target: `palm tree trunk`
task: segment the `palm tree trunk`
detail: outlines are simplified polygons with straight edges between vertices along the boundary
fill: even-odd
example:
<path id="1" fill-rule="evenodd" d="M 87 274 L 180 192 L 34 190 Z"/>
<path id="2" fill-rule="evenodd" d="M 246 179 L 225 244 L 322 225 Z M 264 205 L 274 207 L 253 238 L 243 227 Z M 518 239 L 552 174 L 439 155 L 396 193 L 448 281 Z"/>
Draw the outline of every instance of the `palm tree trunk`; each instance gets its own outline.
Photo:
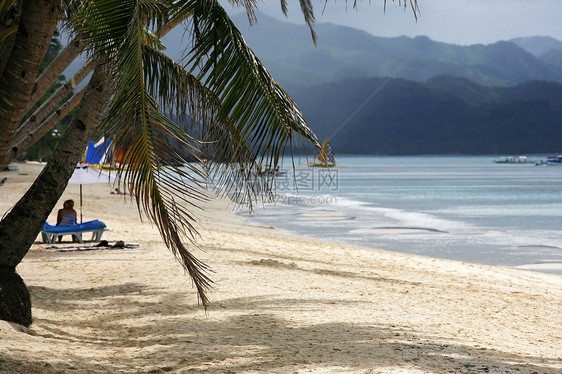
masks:
<path id="1" fill-rule="evenodd" d="M 23 4 L 23 10 L 15 42 L 8 61 L 0 79 L 0 157 L 3 159 L 13 138 L 14 133 L 23 116 L 39 70 L 40 63 L 46 52 L 50 41 L 54 32 L 59 12 L 56 0 L 26 0 Z"/>
<path id="2" fill-rule="evenodd" d="M 162 38 L 163 37 L 182 22 L 193 15 L 193 11 L 189 13 L 180 15 L 176 18 L 171 20 L 165 24 L 158 30 L 154 33 L 158 38 Z"/>
<path id="3" fill-rule="evenodd" d="M 30 247 L 40 232 L 45 221 L 66 188 L 67 184 L 105 109 L 112 91 L 111 81 L 105 67 L 99 67 L 95 71 L 86 89 L 84 96 L 72 121 L 49 161 L 34 183 L 0 223 L 0 319 L 17 323 L 28 326 L 32 323 L 30 299 L 23 281 L 17 274 L 15 269 L 27 253 Z"/>
<path id="4" fill-rule="evenodd" d="M 6 166 L 39 140 L 43 136 L 55 127 L 58 122 L 54 119 L 62 120 L 76 105 L 76 102 L 66 103 L 46 120 L 42 121 L 51 111 L 55 109 L 59 102 L 72 91 L 72 89 L 84 79 L 91 71 L 91 66 L 85 64 L 78 72 L 54 93 L 23 123 L 19 126 L 14 135 L 13 140 L 3 159 L 0 163 L 0 169 Z M 44 93 L 40 93 L 41 90 L 47 90 L 50 84 L 52 84 L 56 78 L 77 56 L 84 47 L 84 42 L 81 37 L 75 38 L 47 68 L 43 74 L 37 79 L 36 84 L 37 87 L 32 96 L 28 105 L 28 110 L 36 103 L 32 100 L 38 100 Z M 176 18 L 163 25 L 156 33 L 157 37 L 161 38 L 186 19 L 193 14 L 189 13 Z M 69 100 L 76 100 L 76 95 Z M 64 115 L 60 114 L 66 112 Z M 71 48 L 68 47 L 72 44 Z M 59 58 L 60 55 L 64 56 Z"/>
<path id="5" fill-rule="evenodd" d="M 45 69 L 37 79 L 35 85 L 32 95 L 26 107 L 26 112 L 29 112 L 33 106 L 37 103 L 50 87 L 58 78 L 62 73 L 76 58 L 80 54 L 84 48 L 86 43 L 81 36 L 78 36 L 65 46 L 65 47 Z"/>
<path id="6" fill-rule="evenodd" d="M 31 143 L 27 148 L 21 148 L 20 144 L 29 134 L 34 133 L 37 128 L 50 113 L 53 112 L 64 98 L 71 94 L 76 85 L 82 81 L 92 70 L 91 64 L 86 64 L 70 79 L 64 85 L 60 87 L 23 123 L 18 127 L 13 136 L 10 146 L 0 164 L 1 169 L 6 166 L 26 149 L 36 142 Z M 44 125 L 43 128 L 47 132 L 56 126 L 57 122 L 50 122 L 52 126 L 49 130 Z M 35 142 L 41 138 L 35 138 Z M 65 118 L 60 116 L 60 119 Z"/>
<path id="7" fill-rule="evenodd" d="M 5 48 L 5 52 L 4 50 L 0 55 L 0 76 L 5 69 L 5 68 L 10 56 L 10 53 L 12 49 L 15 42 L 16 37 L 15 33 L 7 37 L 3 42 L 3 48 Z"/>
<path id="8" fill-rule="evenodd" d="M 64 191 L 77 163 L 91 138 L 112 94 L 113 90 L 107 64 L 97 67 L 85 90 L 84 96 L 65 134 L 57 146 L 46 166 L 26 193 L 0 222 L 0 319 L 28 326 L 32 323 L 31 302 L 28 291 L 23 281 L 16 271 L 16 267 L 26 255 L 48 216 Z M 5 154 L 0 147 L 0 160 Z M 7 128 L 1 121 L 0 129 Z M 0 90 L 0 99 L 5 94 Z M 10 141 L 13 135 L 13 130 L 8 140 Z M 31 95 L 31 86 L 27 98 Z M 43 3 L 48 0 L 36 1 Z"/>
<path id="9" fill-rule="evenodd" d="M 32 146 L 46 134 L 50 131 L 65 117 L 79 104 L 84 95 L 85 89 L 82 89 L 74 95 L 58 109 L 54 112 L 45 120 L 35 127 L 31 126 L 29 133 L 21 133 L 16 138 L 9 151 L 4 159 L 4 165 L 7 165 Z"/>

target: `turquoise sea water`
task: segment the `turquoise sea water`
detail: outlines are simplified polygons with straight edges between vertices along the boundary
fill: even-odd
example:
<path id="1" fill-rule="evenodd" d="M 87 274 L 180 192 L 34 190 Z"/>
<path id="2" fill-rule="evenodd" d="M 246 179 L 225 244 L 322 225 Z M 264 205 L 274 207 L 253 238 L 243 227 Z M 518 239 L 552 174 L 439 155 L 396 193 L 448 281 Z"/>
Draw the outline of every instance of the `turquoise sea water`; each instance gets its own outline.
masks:
<path id="1" fill-rule="evenodd" d="M 310 168 L 299 164 L 293 176 L 291 171 L 277 179 L 276 204 L 257 205 L 249 220 L 255 223 L 281 228 L 298 234 L 335 242 L 450 259 L 495 265 L 512 266 L 531 264 L 562 264 L 562 167 L 527 164 L 494 164 L 494 156 L 460 157 L 341 157 L 336 157 L 339 167 L 331 169 Z M 552 266 L 545 271 L 561 274 L 560 267 Z M 241 210 L 240 215 L 247 217 L 248 213 Z"/>

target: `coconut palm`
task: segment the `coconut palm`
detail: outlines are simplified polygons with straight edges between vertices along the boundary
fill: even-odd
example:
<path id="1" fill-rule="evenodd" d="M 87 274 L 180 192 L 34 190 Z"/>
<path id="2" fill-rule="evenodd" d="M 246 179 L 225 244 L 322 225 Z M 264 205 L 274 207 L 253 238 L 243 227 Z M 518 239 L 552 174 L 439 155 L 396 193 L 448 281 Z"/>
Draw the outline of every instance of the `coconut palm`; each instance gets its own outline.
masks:
<path id="1" fill-rule="evenodd" d="M 45 168 L 32 187 L 0 223 L 1 282 L 3 291 L 10 290 L 3 284 L 18 285 L 20 293 L 14 296 L 21 301 L 27 298 L 21 294 L 21 282 L 14 270 L 41 229 L 42 224 L 62 193 L 74 167 L 95 130 L 98 117 L 103 113 L 111 91 L 112 104 L 100 128 L 113 139 L 112 143 L 126 149 L 123 160 L 129 167 L 122 171 L 122 179 L 136 198 L 140 211 L 157 223 L 165 242 L 192 277 L 202 303 L 207 304 L 206 289 L 210 284 L 204 265 L 191 254 L 186 245 L 195 233 L 193 226 L 193 209 L 197 201 L 206 198 L 202 192 L 181 182 L 189 181 L 196 185 L 209 176 L 195 167 L 192 174 L 176 167 L 161 168 L 178 160 L 178 151 L 171 146 L 180 145 L 196 157 L 203 151 L 202 144 L 165 116 L 162 111 L 174 111 L 191 122 L 193 128 L 205 135 L 203 140 L 214 142 L 207 156 L 217 161 L 235 163 L 244 167 L 215 167 L 213 171 L 241 182 L 246 175 L 238 170 L 250 170 L 264 160 L 277 160 L 288 140 L 300 135 L 316 144 L 316 140 L 295 104 L 267 72 L 249 48 L 218 2 L 178 2 L 170 6 L 150 1 L 101 0 L 84 5 L 73 21 L 73 29 L 88 36 L 87 47 L 96 62 L 94 74 L 71 125 Z M 143 26 L 147 24 L 157 28 L 167 20 L 187 13 L 192 14 L 197 26 L 192 47 L 190 71 L 173 62 L 161 52 L 162 46 L 158 39 Z M 25 324 L 31 323 L 30 314 L 13 311 L 1 317 Z M 4 307 L 17 305 L 9 295 L 3 293 Z M 28 227 L 27 232 L 9 229 L 22 226 Z M 211 66 L 205 56 L 212 56 L 215 66 Z M 212 47 L 212 39 L 219 43 L 216 49 Z M 226 80 L 217 85 L 217 78 Z"/>
<path id="2" fill-rule="evenodd" d="M 9 10 L 19 11 L 21 5 L 21 15 L 18 26 L 20 31 L 16 33 L 13 46 L 9 49 L 9 57 L 4 68 L 1 72 L 0 81 L 0 153 L 2 160 L 6 153 L 12 140 L 14 134 L 23 116 L 39 70 L 40 63 L 47 49 L 52 36 L 55 30 L 59 10 L 57 0 L 28 0 L 21 2 L 9 2 L 12 6 Z M 8 52 L 5 43 L 2 43 L 2 48 L 0 52 L 5 56 Z M 4 3 L 1 10 L 6 11 Z"/>
<path id="3" fill-rule="evenodd" d="M 36 80 L 31 97 L 28 102 L 26 120 L 21 123 L 14 134 L 13 139 L 3 158 L 0 155 L 0 168 L 5 167 L 48 133 L 67 115 L 78 105 L 81 99 L 83 90 L 71 95 L 76 86 L 82 82 L 92 71 L 93 67 L 88 61 L 68 80 L 45 99 L 41 106 L 32 112 L 34 105 L 44 96 L 48 89 L 58 78 L 63 71 L 76 59 L 86 46 L 84 38 L 78 34 L 51 62 Z M 158 38 L 164 37 L 165 35 L 189 16 L 189 14 L 178 14 L 177 18 L 172 19 L 155 31 Z"/>
<path id="4" fill-rule="evenodd" d="M 29 112 L 33 107 L 45 94 L 49 88 L 59 77 L 63 72 L 79 55 L 83 50 L 85 46 L 85 43 L 81 35 L 78 35 L 64 47 L 60 53 L 56 56 L 39 76 L 36 81 L 33 91 L 33 93 L 28 102 L 26 108 Z M 73 78 L 74 84 L 78 84 L 77 79 L 79 78 Z M 91 72 L 90 68 L 87 73 Z"/>
<path id="5" fill-rule="evenodd" d="M 270 75 L 246 43 L 217 0 L 189 0 L 167 1 L 143 0 L 96 0 L 71 2 L 78 9 L 67 23 L 70 30 L 83 38 L 94 67 L 94 72 L 68 129 L 44 169 L 30 189 L 0 222 L 0 318 L 28 325 L 32 322 L 29 295 L 15 268 L 26 254 L 48 215 L 62 194 L 75 166 L 88 142 L 98 132 L 113 139 L 112 147 L 124 149 L 122 163 L 128 166 L 119 170 L 122 182 L 136 200 L 140 214 L 147 217 L 156 224 L 165 243 L 192 278 L 202 305 L 208 305 L 206 291 L 211 286 L 207 265 L 198 260 L 187 247 L 196 234 L 193 223 L 197 215 L 199 203 L 208 197 L 198 186 L 211 177 L 226 181 L 224 185 L 235 188 L 245 188 L 249 196 L 270 185 L 270 180 L 260 181 L 258 189 L 249 175 L 266 164 L 276 166 L 287 145 L 296 145 L 300 139 L 319 147 L 316 137 L 308 127 L 296 104 Z M 167 57 L 156 34 L 170 21 L 182 18 L 191 14 L 188 24 L 191 39 L 187 49 L 187 65 L 181 66 Z M 175 166 L 181 158 L 180 151 L 194 158 L 202 157 L 212 160 L 208 168 L 198 168 L 189 163 L 186 169 Z M 314 19 L 309 0 L 301 0 L 305 17 L 311 25 Z M 190 124 L 188 130 L 169 119 L 165 113 L 173 113 Z M 251 19 L 256 5 L 251 2 L 243 2 Z"/>
<path id="6" fill-rule="evenodd" d="M 79 100 L 77 94 L 71 97 L 68 92 L 85 77 L 82 72 L 89 73 L 91 68 L 86 70 L 86 67 L 72 77 L 57 93 L 59 97 L 55 94 L 46 99 L 49 104 L 34 113 L 30 112 L 31 108 L 44 95 L 46 91 L 56 80 L 62 72 L 82 51 L 85 45 L 82 35 L 77 35 L 60 53 L 37 79 L 30 99 L 26 108 L 28 120 L 19 126 L 5 156 L 0 155 L 0 167 L 4 167 L 34 144 L 45 134 L 52 130 L 62 118 L 78 104 Z M 10 42 L 3 43 L 7 37 L 15 37 L 14 16 L 17 12 L 9 11 L 11 6 L 16 6 L 20 1 L 12 0 L 4 3 L 4 10 L 0 9 L 0 72 L 4 61 L 2 50 L 3 44 L 10 45 Z M 313 40 L 316 40 L 312 25 L 314 18 L 312 7 L 304 0 L 301 5 L 305 18 L 311 29 Z M 180 23 L 183 18 L 173 19 L 156 31 L 156 36 L 160 38 Z M 247 13 L 251 20 L 255 19 L 253 9 L 251 3 Z M 409 2 L 416 18 L 417 2 Z M 52 106 L 61 105 L 60 109 L 55 112 L 51 112 Z M 57 104 L 62 96 L 66 96 L 68 101 Z M 282 8 L 286 13 L 287 9 L 286 2 L 282 2 Z M 397 1 L 400 5 L 407 6 L 408 2 Z M 48 115 L 50 120 L 40 121 Z M 66 0 L 72 4 L 73 0 Z M 185 14 L 185 18 L 191 14 Z M 353 6 L 357 6 L 356 1 Z M 386 9 L 386 0 L 384 4 Z"/>

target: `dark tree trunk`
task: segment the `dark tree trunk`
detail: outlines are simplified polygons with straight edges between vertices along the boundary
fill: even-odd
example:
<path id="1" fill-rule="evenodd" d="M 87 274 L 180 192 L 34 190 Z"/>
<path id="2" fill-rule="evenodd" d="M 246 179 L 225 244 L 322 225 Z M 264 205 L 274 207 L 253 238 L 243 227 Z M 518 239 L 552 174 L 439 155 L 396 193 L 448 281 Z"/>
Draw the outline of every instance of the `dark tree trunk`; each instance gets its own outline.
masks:
<path id="1" fill-rule="evenodd" d="M 34 86 L 33 93 L 28 103 L 27 102 L 26 112 L 29 112 L 32 108 L 41 98 L 59 77 L 62 73 L 76 58 L 82 51 L 86 44 L 81 36 L 78 36 L 65 46 L 65 47 L 45 69 L 37 79 Z M 89 69 L 88 73 L 92 71 Z M 79 82 L 75 82 L 77 85 Z"/>
<path id="2" fill-rule="evenodd" d="M 55 29 L 58 18 L 59 11 L 56 0 L 28 0 L 23 3 L 22 13 L 16 38 L 8 60 L 0 78 L 0 159 L 4 158 L 13 139 L 13 135 L 25 113 L 26 106 L 32 92 L 39 69 L 40 64 L 46 52 Z"/>
<path id="3" fill-rule="evenodd" d="M 0 266 L 0 319 L 20 324 L 27 327 L 32 324 L 31 302 L 29 293 L 21 277 L 16 272 L 14 267 L 4 267 Z"/>
<path id="4" fill-rule="evenodd" d="M 15 32 L 14 34 L 9 35 L 3 42 L 6 53 L 4 54 L 0 54 L 0 75 L 1 75 L 5 68 L 10 56 L 11 51 L 15 42 L 16 36 Z"/>
<path id="5" fill-rule="evenodd" d="M 0 269 L 7 274 L 15 273 L 15 268 L 21 261 L 40 232 L 45 221 L 66 188 L 67 184 L 103 113 L 109 100 L 112 89 L 107 72 L 102 68 L 98 68 L 94 73 L 87 87 L 83 98 L 71 123 L 46 166 L 26 193 L 0 223 Z M 18 317 L 26 314 L 25 310 L 30 309 L 30 301 L 22 296 L 13 293 L 26 287 L 20 277 L 7 276 L 6 278 L 0 277 L 0 319 L 27 325 L 31 324 L 31 317 L 24 319 Z M 23 300 L 18 304 L 12 305 L 10 300 Z"/>
<path id="6" fill-rule="evenodd" d="M 55 91 L 26 121 L 22 123 L 14 133 L 12 142 L 3 159 L 0 160 L 0 166 L 5 167 L 23 152 L 37 141 L 46 133 L 55 127 L 58 122 L 52 121 L 48 124 L 43 120 L 56 109 L 64 98 L 71 94 L 76 84 L 80 83 L 92 70 L 92 64 L 87 64 L 82 67 L 73 77 Z M 40 137 L 34 137 L 33 142 L 29 145 L 29 138 L 25 147 L 22 147 L 22 141 L 31 134 L 35 134 L 41 133 Z M 76 103 L 70 104 L 76 106 Z M 70 107 L 67 104 L 66 108 Z"/>
<path id="7" fill-rule="evenodd" d="M 4 159 L 4 164 L 8 164 L 32 146 L 50 131 L 80 103 L 84 94 L 84 89 L 81 90 L 72 96 L 72 97 L 46 119 L 42 122 L 34 127 L 29 126 L 27 133 L 16 135 L 14 142 L 11 146 L 10 150 Z"/>

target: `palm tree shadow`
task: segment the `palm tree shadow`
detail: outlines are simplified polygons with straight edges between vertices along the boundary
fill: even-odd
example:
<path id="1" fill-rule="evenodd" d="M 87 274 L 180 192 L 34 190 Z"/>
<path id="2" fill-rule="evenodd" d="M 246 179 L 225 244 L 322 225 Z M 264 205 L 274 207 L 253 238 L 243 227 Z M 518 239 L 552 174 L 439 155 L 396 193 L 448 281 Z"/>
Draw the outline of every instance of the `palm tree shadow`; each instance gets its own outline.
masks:
<path id="1" fill-rule="evenodd" d="M 69 345 L 78 344 L 121 353 L 112 355 L 111 360 L 100 362 L 75 351 L 69 351 L 66 363 L 56 368 L 60 373 L 73 368 L 92 373 L 104 373 L 122 370 L 137 372 L 139 363 L 145 372 L 192 372 L 203 371 L 207 373 L 244 372 L 291 372 L 298 369 L 333 368 L 358 372 L 389 368 L 405 371 L 412 368 L 426 372 L 443 372 L 445 367 L 455 372 L 530 373 L 559 373 L 554 367 L 560 363 L 554 358 L 524 356 L 470 346 L 446 337 L 433 336 L 411 327 L 355 323 L 351 315 L 348 322 L 322 322 L 314 319 L 314 313 L 339 304 L 350 310 L 363 306 L 346 300 L 302 299 L 283 299 L 273 296 L 225 299 L 210 308 L 207 315 L 191 303 L 185 293 L 164 293 L 158 288 L 135 283 L 128 284 L 78 289 L 51 289 L 44 287 L 30 287 L 35 307 L 55 311 L 65 308 L 82 308 L 80 302 L 86 299 L 97 304 L 101 314 L 77 321 L 70 327 L 68 319 L 63 322 L 45 318 L 36 322 L 45 333 L 39 334 L 39 338 L 58 341 Z M 294 322 L 281 316 L 279 312 L 289 308 L 313 322 Z M 15 359 L 9 355 L 4 362 Z"/>

